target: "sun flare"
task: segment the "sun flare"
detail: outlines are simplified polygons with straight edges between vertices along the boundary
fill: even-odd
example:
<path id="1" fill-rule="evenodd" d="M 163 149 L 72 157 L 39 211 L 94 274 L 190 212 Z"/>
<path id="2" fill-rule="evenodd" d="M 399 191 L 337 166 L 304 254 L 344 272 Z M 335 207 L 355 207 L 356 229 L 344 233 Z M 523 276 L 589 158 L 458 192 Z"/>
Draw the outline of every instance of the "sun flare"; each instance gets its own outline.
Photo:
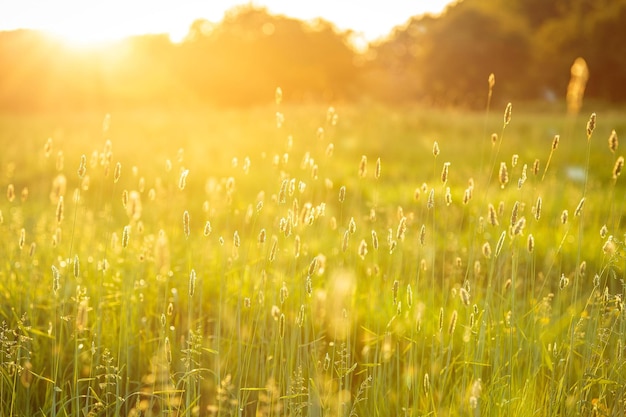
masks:
<path id="1" fill-rule="evenodd" d="M 388 34 L 393 26 L 401 24 L 413 15 L 425 12 L 440 12 L 450 0 L 434 0 L 421 5 L 413 4 L 409 5 L 403 0 L 390 0 L 369 6 L 357 14 L 351 7 L 337 7 L 334 0 L 319 0 L 313 3 L 272 0 L 247 1 L 243 0 L 181 0 L 175 3 L 170 0 L 111 0 L 104 2 L 89 0 L 56 0 L 52 1 L 22 0 L 9 6 L 0 2 L 0 30 L 27 28 L 45 31 L 68 44 L 81 47 L 116 41 L 130 36 L 149 34 L 168 34 L 173 42 L 183 41 L 194 20 L 203 18 L 216 23 L 222 20 L 225 12 L 239 5 L 248 4 L 267 8 L 273 14 L 284 14 L 298 19 L 309 20 L 321 17 L 332 22 L 341 30 L 353 29 L 366 42 Z"/>

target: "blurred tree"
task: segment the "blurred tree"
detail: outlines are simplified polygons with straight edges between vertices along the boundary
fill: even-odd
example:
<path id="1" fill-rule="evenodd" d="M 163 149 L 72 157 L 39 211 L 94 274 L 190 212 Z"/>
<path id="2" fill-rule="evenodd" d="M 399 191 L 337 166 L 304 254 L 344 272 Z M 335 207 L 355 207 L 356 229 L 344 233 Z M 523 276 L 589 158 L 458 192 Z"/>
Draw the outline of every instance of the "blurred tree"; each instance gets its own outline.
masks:
<path id="1" fill-rule="evenodd" d="M 377 98 L 387 101 L 399 101 L 424 100 L 428 89 L 423 84 L 422 70 L 426 59 L 425 54 L 430 30 L 437 20 L 433 16 L 426 15 L 411 18 L 404 27 L 395 28 L 387 39 L 371 45 L 365 56 L 364 81 L 370 94 Z"/>
<path id="2" fill-rule="evenodd" d="M 586 96 L 616 101 L 626 100 L 626 33 L 622 27 L 626 19 L 626 0 L 598 0 L 593 2 L 586 0 L 569 0 L 569 10 L 560 16 L 546 21 L 533 36 L 535 77 L 544 88 L 556 91 L 559 97 L 564 95 L 568 80 L 569 68 L 577 57 L 584 57 L 589 67 L 590 76 Z"/>
<path id="3" fill-rule="evenodd" d="M 269 14 L 266 9 L 244 6 L 233 9 L 218 24 L 199 19 L 192 23 L 187 38 L 180 44 L 172 44 L 166 35 L 150 35 L 135 37 L 107 47 L 91 50 L 73 49 L 38 32 L 24 30 L 0 33 L 0 109 L 90 108 L 107 109 L 115 105 L 158 105 L 195 101 L 234 105 L 249 105 L 271 102 L 275 88 L 280 85 L 289 101 L 317 99 L 351 99 L 367 96 L 391 102 L 418 100 L 439 105 L 455 105 L 483 108 L 487 92 L 487 76 L 493 72 L 497 80 L 495 99 L 507 100 L 541 97 L 547 91 L 552 98 L 564 99 L 571 65 L 578 56 L 583 57 L 588 64 L 590 76 L 585 93 L 587 98 L 626 101 L 626 32 L 622 29 L 626 18 L 626 0 L 460 0 L 451 4 L 441 16 L 414 16 L 363 54 L 357 53 L 350 45 L 351 32 L 340 32 L 330 23 L 321 19 L 310 22 Z"/>
<path id="4" fill-rule="evenodd" d="M 227 104 L 248 104 L 271 101 L 275 87 L 280 86 L 291 99 L 348 97 L 354 92 L 357 67 L 353 64 L 355 52 L 349 47 L 348 40 L 349 33 L 340 33 L 328 22 L 321 20 L 309 23 L 281 16 L 270 15 L 266 10 L 246 5 L 230 10 L 219 25 L 211 25 L 204 21 L 197 21 L 192 24 L 186 40 L 181 47 L 180 71 L 189 86 L 205 99 Z"/>
<path id="5" fill-rule="evenodd" d="M 527 95 L 526 86 L 521 82 L 530 68 L 531 41 L 523 21 L 517 17 L 504 12 L 501 8 L 494 8 L 490 1 L 467 0 L 450 5 L 440 17 L 415 17 L 403 28 L 397 29 L 385 43 L 375 47 L 376 58 L 389 62 L 375 62 L 374 69 L 387 69 L 388 83 L 397 86 L 388 90 L 399 92 L 400 96 L 409 94 L 436 104 L 484 107 L 487 93 L 487 77 L 492 72 L 496 74 L 501 95 Z"/>

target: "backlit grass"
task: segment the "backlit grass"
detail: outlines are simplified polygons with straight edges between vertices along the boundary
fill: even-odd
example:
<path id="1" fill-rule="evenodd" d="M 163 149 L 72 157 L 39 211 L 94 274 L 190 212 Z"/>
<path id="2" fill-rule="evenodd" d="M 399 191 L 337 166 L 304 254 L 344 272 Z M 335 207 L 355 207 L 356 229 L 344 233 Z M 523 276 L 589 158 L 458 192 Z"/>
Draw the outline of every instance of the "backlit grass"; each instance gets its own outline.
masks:
<path id="1" fill-rule="evenodd" d="M 88 114 L 5 115 L 0 118 L 2 186 L 0 236 L 0 410 L 5 416 L 150 416 L 171 415 L 218 416 L 561 415 L 618 415 L 623 412 L 626 378 L 624 363 L 624 187 L 620 176 L 613 177 L 621 148 L 611 150 L 609 136 L 623 132 L 626 124 L 617 112 L 600 111 L 591 133 L 587 126 L 589 116 L 570 117 L 512 109 L 509 121 L 504 108 L 479 114 L 358 106 L 327 108 L 280 105 L 233 111 L 215 109 L 124 111 L 109 116 Z"/>

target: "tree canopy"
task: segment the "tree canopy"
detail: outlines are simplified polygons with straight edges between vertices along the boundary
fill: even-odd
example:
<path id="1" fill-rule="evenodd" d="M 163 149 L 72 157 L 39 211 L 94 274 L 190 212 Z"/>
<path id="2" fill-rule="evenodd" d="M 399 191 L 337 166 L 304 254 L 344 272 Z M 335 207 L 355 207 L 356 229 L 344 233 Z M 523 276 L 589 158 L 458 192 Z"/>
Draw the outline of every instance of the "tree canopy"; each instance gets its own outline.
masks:
<path id="1" fill-rule="evenodd" d="M 231 9 L 218 24 L 199 19 L 191 23 L 186 40 L 173 44 L 166 35 L 149 35 L 130 38 L 119 43 L 91 50 L 73 49 L 41 33 L 25 30 L 0 33 L 0 108 L 15 109 L 79 108 L 136 105 L 168 105 L 188 102 L 238 106 L 271 102 L 275 88 L 280 85 L 287 100 L 358 100 L 364 97 L 394 103 L 419 101 L 435 105 L 479 107 L 484 105 L 489 73 L 496 74 L 498 93 L 502 100 L 539 99 L 546 97 L 564 98 L 571 64 L 579 57 L 586 59 L 590 74 L 586 96 L 599 100 L 626 101 L 626 34 L 621 27 L 626 17 L 626 0 L 462 0 L 451 4 L 441 15 L 407 16 L 407 22 L 364 51 L 357 51 L 351 43 L 352 32 L 338 30 L 329 22 L 320 19 L 310 22 L 273 14 L 262 8 L 243 6 Z"/>

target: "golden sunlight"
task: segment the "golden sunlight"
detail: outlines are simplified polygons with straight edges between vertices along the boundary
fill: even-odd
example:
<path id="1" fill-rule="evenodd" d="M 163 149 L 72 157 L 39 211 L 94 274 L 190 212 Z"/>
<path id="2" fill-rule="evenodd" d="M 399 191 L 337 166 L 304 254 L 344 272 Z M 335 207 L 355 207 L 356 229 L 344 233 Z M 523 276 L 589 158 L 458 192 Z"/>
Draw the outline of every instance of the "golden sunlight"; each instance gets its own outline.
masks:
<path id="1" fill-rule="evenodd" d="M 299 2 L 280 0 L 263 0 L 259 1 L 227 0 L 210 1 L 194 0 L 180 0 L 175 2 L 171 0 L 111 0 L 104 2 L 88 0 L 58 0 L 50 1 L 28 0 L 8 0 L 0 4 L 0 30 L 27 29 L 43 30 L 74 46 L 85 46 L 122 39 L 129 36 L 148 34 L 168 34 L 173 42 L 182 41 L 187 33 L 192 22 L 200 18 L 215 22 L 222 20 L 225 12 L 238 5 L 247 4 L 268 8 L 271 13 L 282 14 L 304 20 L 314 19 L 320 17 L 332 22 L 341 30 L 353 29 L 358 38 L 368 41 L 387 35 L 394 26 L 403 24 L 410 16 L 428 12 L 439 13 L 450 0 L 440 0 L 407 2 L 403 0 L 391 0 L 369 3 L 367 8 L 360 7 L 356 13 L 353 6 L 339 5 L 333 0 L 319 0 L 315 2 Z"/>

